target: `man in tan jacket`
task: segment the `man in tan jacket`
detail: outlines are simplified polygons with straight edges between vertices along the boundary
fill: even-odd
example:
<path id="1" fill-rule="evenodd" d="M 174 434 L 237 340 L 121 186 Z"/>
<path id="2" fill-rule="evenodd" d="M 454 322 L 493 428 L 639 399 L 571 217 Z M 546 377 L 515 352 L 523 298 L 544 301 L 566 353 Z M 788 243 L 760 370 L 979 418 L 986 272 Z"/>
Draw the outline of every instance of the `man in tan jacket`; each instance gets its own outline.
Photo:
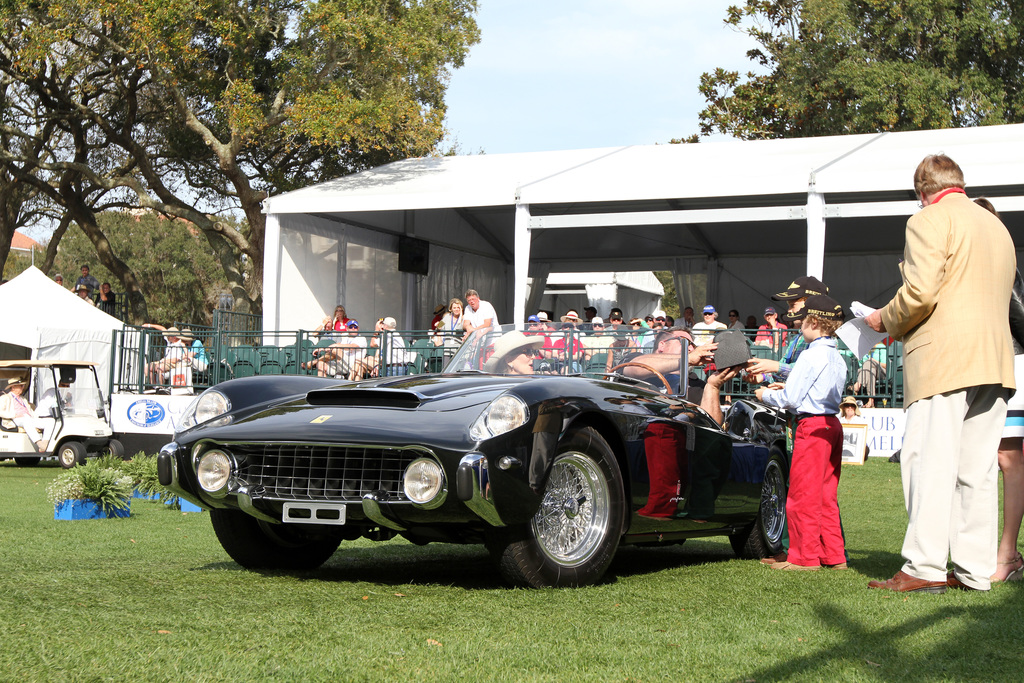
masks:
<path id="1" fill-rule="evenodd" d="M 901 457 L 901 472 L 909 520 L 902 551 L 906 564 L 891 580 L 869 582 L 871 588 L 939 593 L 949 588 L 987 590 L 996 567 L 998 520 L 998 473 L 996 455 L 1006 411 L 1006 400 L 1014 388 L 1013 354 L 1008 322 L 1009 299 L 1016 266 L 1014 245 L 1005 227 L 995 216 L 966 198 L 962 170 L 949 156 L 937 155 L 924 158 L 915 172 L 914 183 L 923 208 L 907 221 L 904 261 L 900 265 L 903 283 L 892 300 L 865 320 L 874 330 L 886 332 L 904 343 L 904 376 L 907 419 Z M 961 342 L 967 333 L 973 342 L 966 348 Z M 955 569 L 946 575 L 949 556 Z"/>

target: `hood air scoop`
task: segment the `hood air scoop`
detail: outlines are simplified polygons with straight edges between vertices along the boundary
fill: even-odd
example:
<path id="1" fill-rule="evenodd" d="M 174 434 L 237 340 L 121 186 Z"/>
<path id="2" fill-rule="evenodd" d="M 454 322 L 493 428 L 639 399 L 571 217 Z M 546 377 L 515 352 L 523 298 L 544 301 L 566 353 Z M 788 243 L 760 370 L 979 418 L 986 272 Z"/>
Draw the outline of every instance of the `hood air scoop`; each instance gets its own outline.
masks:
<path id="1" fill-rule="evenodd" d="M 356 389 L 335 388 L 309 391 L 306 396 L 308 404 L 316 406 L 364 406 L 406 408 L 411 409 L 416 408 L 426 400 L 421 394 L 405 390 L 381 388 L 360 388 Z"/>

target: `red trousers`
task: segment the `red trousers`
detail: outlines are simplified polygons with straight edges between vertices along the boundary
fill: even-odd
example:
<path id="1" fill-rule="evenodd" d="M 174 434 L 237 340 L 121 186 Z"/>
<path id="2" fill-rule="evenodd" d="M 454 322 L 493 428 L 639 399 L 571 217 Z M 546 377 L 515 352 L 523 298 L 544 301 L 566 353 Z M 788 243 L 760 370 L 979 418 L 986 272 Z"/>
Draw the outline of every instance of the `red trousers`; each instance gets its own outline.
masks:
<path id="1" fill-rule="evenodd" d="M 806 566 L 831 565 L 845 562 L 845 548 L 841 530 L 837 493 L 841 470 L 843 431 L 838 417 L 829 415 L 804 418 L 798 424 L 795 435 L 787 501 L 787 519 L 790 542 L 787 559 L 791 563 Z"/>

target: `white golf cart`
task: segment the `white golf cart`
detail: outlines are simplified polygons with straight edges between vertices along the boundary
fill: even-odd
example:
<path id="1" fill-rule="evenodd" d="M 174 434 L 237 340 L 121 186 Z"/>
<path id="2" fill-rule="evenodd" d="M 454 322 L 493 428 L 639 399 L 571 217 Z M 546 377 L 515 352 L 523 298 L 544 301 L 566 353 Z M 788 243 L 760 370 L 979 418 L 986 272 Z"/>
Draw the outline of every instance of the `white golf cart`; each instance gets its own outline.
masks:
<path id="1" fill-rule="evenodd" d="M 37 417 L 50 424 L 50 429 L 42 437 L 47 443 L 45 450 L 38 451 L 29 435 L 8 419 L 0 420 L 0 460 L 12 458 L 21 466 L 37 465 L 43 457 L 55 456 L 62 467 L 68 469 L 84 462 L 87 456 L 109 453 L 118 457 L 124 457 L 124 448 L 120 441 L 112 438 L 112 431 L 107 421 L 104 401 L 93 362 L 44 360 L 2 360 L 0 364 L 0 379 L 5 387 L 10 378 L 29 379 L 29 387 L 24 394 L 36 408 Z"/>

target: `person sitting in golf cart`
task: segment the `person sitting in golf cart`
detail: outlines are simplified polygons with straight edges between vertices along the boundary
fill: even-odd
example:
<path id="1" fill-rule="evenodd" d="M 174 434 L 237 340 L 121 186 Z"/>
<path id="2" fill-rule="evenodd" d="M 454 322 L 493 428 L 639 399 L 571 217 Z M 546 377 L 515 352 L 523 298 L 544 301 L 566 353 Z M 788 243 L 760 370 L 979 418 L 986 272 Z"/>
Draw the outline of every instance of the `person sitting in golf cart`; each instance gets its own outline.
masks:
<path id="1" fill-rule="evenodd" d="M 43 438 L 49 430 L 51 425 L 45 419 L 39 418 L 31 405 L 23 396 L 28 383 L 25 379 L 18 377 L 8 379 L 7 389 L 0 397 L 0 418 L 8 428 L 16 426 L 22 429 L 29 437 L 38 453 L 45 451 L 48 445 L 48 440 Z"/>

